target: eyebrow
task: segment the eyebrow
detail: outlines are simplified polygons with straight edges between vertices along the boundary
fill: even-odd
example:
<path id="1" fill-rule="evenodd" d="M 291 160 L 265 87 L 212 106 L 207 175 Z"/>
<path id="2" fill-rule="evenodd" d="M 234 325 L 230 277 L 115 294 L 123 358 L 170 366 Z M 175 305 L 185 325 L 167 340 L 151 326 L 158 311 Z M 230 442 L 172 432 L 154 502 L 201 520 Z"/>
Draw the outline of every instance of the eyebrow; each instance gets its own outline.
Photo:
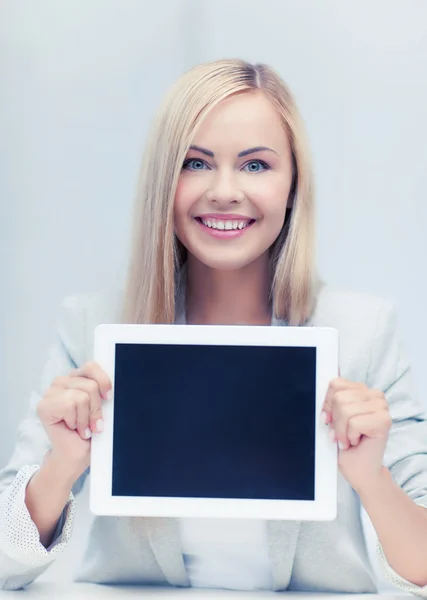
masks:
<path id="1" fill-rule="evenodd" d="M 242 151 L 238 154 L 238 157 L 244 157 L 251 154 L 262 151 L 269 151 L 278 154 L 270 148 L 263 146 L 259 146 L 257 147 L 249 148 L 249 149 Z M 196 145 L 192 145 L 188 148 L 200 152 L 212 158 L 215 156 L 213 152 L 205 148 Z"/>

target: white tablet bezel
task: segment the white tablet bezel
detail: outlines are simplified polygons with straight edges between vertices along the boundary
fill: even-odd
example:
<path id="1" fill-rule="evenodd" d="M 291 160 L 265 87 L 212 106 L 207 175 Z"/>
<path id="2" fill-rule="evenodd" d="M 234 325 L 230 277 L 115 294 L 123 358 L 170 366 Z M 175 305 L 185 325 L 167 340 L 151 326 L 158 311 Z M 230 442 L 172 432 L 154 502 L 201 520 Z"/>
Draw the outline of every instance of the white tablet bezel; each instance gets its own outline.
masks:
<path id="1" fill-rule="evenodd" d="M 189 498 L 112 496 L 113 421 L 114 399 L 103 403 L 104 432 L 93 435 L 91 445 L 90 494 L 90 508 L 93 513 L 99 515 L 165 517 L 216 518 L 245 518 L 287 520 L 334 520 L 337 513 L 337 447 L 329 438 L 328 429 L 321 420 L 321 411 L 330 381 L 338 375 L 338 333 L 334 328 L 312 327 L 255 326 L 220 326 L 103 324 L 95 328 L 94 359 L 110 377 L 114 391 L 115 343 L 139 343 L 189 345 L 187 344 L 317 347 L 316 369 L 315 501 L 287 500 L 276 500 Z"/>

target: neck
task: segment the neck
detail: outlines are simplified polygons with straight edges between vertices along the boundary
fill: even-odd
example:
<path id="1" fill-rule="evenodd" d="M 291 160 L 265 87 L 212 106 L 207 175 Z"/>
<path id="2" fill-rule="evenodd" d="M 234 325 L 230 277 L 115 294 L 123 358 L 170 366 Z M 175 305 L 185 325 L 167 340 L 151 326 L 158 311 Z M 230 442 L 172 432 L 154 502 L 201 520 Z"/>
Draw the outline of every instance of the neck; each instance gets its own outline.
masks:
<path id="1" fill-rule="evenodd" d="M 268 258 L 267 254 L 246 267 L 233 271 L 220 271 L 208 267 L 190 255 L 188 259 L 186 304 L 187 318 L 187 323 L 191 324 L 246 325 L 270 325 L 272 313 L 270 298 L 271 277 Z"/>

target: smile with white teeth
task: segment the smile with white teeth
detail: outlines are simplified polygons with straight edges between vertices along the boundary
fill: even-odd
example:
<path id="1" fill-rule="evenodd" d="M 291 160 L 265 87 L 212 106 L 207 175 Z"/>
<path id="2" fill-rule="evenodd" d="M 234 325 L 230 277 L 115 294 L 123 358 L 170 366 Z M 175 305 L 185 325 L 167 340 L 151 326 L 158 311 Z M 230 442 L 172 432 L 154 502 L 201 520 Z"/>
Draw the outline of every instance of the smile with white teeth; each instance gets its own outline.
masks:
<path id="1" fill-rule="evenodd" d="M 248 226 L 251 220 L 219 220 L 210 218 L 208 219 L 200 218 L 200 220 L 204 225 L 213 229 L 224 230 L 230 230 L 243 229 Z"/>

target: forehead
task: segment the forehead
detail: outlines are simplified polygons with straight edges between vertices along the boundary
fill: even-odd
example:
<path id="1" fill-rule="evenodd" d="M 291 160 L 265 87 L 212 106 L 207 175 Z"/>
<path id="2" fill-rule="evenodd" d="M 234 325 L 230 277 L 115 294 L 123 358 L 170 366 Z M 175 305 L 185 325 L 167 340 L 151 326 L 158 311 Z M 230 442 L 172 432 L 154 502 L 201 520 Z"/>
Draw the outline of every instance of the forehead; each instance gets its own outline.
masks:
<path id="1" fill-rule="evenodd" d="M 274 106 L 263 93 L 247 93 L 237 94 L 222 101 L 210 112 L 199 128 L 194 138 L 193 143 L 215 150 L 215 146 L 219 148 L 225 144 L 238 146 L 240 150 L 254 146 L 263 145 L 279 149 L 288 145 L 288 140 L 284 126 Z"/>

